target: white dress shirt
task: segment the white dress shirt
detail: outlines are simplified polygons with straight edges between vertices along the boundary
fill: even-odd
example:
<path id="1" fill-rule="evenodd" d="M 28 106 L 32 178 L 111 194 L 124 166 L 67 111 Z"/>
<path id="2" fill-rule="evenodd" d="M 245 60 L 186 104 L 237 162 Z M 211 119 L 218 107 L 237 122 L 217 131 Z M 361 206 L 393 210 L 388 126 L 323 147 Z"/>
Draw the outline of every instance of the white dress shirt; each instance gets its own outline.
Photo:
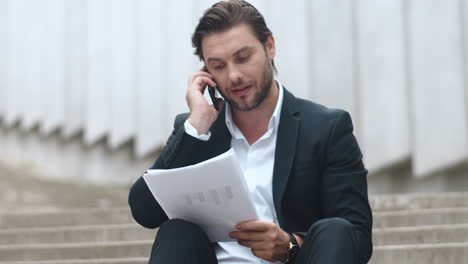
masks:
<path id="1" fill-rule="evenodd" d="M 279 94 L 277 103 L 274 111 L 269 123 L 268 129 L 263 136 L 254 143 L 250 145 L 242 133 L 233 121 L 230 106 L 226 103 L 225 120 L 227 127 L 231 134 L 231 146 L 236 154 L 248 187 L 250 195 L 255 207 L 260 220 L 278 224 L 277 217 L 273 201 L 272 188 L 273 169 L 277 135 L 283 98 L 283 89 L 280 82 L 276 81 L 279 88 Z M 222 264 L 263 263 L 272 263 L 256 257 L 252 254 L 251 249 L 240 245 L 236 242 L 219 242 L 215 249 L 218 263 Z M 208 140 L 212 134 L 198 135 L 196 130 L 187 120 L 184 124 L 186 133 L 201 140 Z"/>

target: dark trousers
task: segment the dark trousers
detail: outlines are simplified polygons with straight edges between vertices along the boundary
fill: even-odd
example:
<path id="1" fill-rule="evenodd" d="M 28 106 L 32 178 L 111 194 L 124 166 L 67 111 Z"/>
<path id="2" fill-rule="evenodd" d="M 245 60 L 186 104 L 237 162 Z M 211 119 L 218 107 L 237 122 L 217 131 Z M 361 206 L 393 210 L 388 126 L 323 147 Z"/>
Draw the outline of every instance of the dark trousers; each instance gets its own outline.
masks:
<path id="1" fill-rule="evenodd" d="M 169 220 L 162 224 L 154 242 L 149 263 L 152 264 L 215 264 L 217 261 L 213 246 L 205 233 L 201 228 L 194 224 L 180 219 Z M 296 259 L 295 264 L 319 264 L 323 263 L 330 264 L 336 263 L 341 264 L 360 264 L 356 254 L 358 249 L 355 239 L 355 231 L 352 225 L 346 220 L 339 218 L 329 218 L 318 221 L 311 226 L 305 238 L 302 246 Z"/>

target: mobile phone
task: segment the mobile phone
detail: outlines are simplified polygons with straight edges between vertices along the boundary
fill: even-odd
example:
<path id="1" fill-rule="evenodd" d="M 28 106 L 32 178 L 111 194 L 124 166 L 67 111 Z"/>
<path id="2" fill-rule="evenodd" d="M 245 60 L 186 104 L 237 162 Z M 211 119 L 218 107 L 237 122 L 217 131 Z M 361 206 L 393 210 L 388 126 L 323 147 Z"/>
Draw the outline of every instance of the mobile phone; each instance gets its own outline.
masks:
<path id="1" fill-rule="evenodd" d="M 208 85 L 208 92 L 212 101 L 214 107 L 218 112 L 219 110 L 219 108 L 217 102 L 218 98 L 216 96 L 216 91 L 217 89 L 219 93 L 218 87 L 213 87 Z"/>
<path id="2" fill-rule="evenodd" d="M 216 91 L 221 95 L 221 94 L 218 87 L 214 87 L 207 85 L 208 88 L 208 92 L 214 107 L 218 112 L 220 110 L 217 103 L 218 99 L 223 99 L 222 96 L 220 97 L 222 98 L 217 98 L 216 95 Z M 209 72 L 206 66 L 205 66 L 201 69 L 209 73 Z"/>

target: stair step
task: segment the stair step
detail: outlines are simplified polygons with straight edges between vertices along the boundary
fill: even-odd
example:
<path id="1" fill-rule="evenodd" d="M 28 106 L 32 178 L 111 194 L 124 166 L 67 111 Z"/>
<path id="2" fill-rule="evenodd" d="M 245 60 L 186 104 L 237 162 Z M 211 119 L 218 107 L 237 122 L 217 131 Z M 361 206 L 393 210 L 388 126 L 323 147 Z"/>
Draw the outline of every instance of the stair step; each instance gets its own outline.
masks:
<path id="1" fill-rule="evenodd" d="M 17 244 L 66 243 L 93 242 L 118 241 L 154 240 L 157 231 L 144 228 L 136 224 L 123 224 L 119 225 L 102 225 L 80 226 L 49 227 L 45 228 L 25 228 L 0 230 L 0 245 Z"/>
<path id="2" fill-rule="evenodd" d="M 106 242 L 87 243 L 47 244 L 21 245 L 16 245 L 0 246 L 0 261 L 30 261 L 51 260 L 74 259 L 91 259 L 114 258 L 144 257 L 148 258 L 154 240 L 140 240 L 142 241 Z"/>
<path id="3" fill-rule="evenodd" d="M 79 179 L 73 180 L 74 179 L 49 177 L 32 164 L 28 163 L 18 164 L 14 167 L 6 165 L 4 160 L 0 160 L 0 212 L 20 211 L 39 208 L 60 208 L 62 209 L 84 207 L 93 208 L 107 208 L 124 207 L 128 206 L 128 191 L 130 186 L 127 184 L 114 184 L 110 183 L 102 184 L 82 183 Z"/>
<path id="4" fill-rule="evenodd" d="M 0 215 L 0 228 L 8 229 L 13 228 L 23 228 L 65 226 L 90 225 L 119 224 L 124 224 L 135 223 L 128 208 L 118 208 L 114 209 L 80 209 L 48 212 L 26 213 L 13 213 Z M 446 208 L 424 209 L 393 211 L 378 211 L 373 213 L 374 217 L 374 224 L 375 228 L 423 225 L 456 224 L 468 223 L 468 207 L 461 207 L 459 208 Z"/>
<path id="5" fill-rule="evenodd" d="M 148 258 L 136 257 L 134 258 L 120 258 L 92 259 L 81 259 L 71 260 L 69 259 L 55 260 L 29 261 L 0 261 L 0 264 L 148 264 Z"/>
<path id="6" fill-rule="evenodd" d="M 154 239 L 157 231 L 144 228 L 134 224 L 122 224 L 120 225 L 102 225 L 62 227 L 34 228 L 28 228 L 0 230 L 0 245 L 16 244 L 65 243 L 93 242 L 149 240 Z M 408 227 L 378 228 L 373 229 L 373 240 L 375 245 L 425 244 L 435 243 L 464 242 L 468 242 L 468 224 L 459 224 L 455 225 L 416 226 Z"/>
<path id="7" fill-rule="evenodd" d="M 411 226 L 436 225 L 453 224 L 463 224 L 468 223 L 468 208 L 440 208 L 436 209 L 430 209 L 408 210 L 399 211 L 381 212 L 376 212 L 373 214 L 374 220 L 374 228 L 398 227 Z"/>
<path id="8" fill-rule="evenodd" d="M 448 192 L 446 193 L 421 193 L 411 194 L 389 195 L 378 195 L 369 197 L 369 201 L 374 212 L 381 211 L 404 210 L 422 209 L 441 208 L 449 208 L 468 207 L 468 192 Z"/>
<path id="9" fill-rule="evenodd" d="M 16 228 L 39 227 L 66 226 L 87 225 L 116 224 L 122 224 L 135 223 L 131 215 L 129 208 L 123 208 L 101 209 L 95 208 L 97 209 L 82 209 L 64 210 L 43 212 L 27 213 L 9 213 L 0 215 L 0 228 Z"/>
<path id="10" fill-rule="evenodd" d="M 374 247 L 374 252 L 370 264 L 389 264 L 400 263 L 423 264 L 432 263 L 455 264 L 459 264 L 466 263 L 468 256 L 468 243 L 444 243 L 440 244 L 416 245 L 381 246 Z"/>
<path id="11" fill-rule="evenodd" d="M 375 246 L 388 245 L 417 244 L 455 243 L 454 242 L 460 243 L 468 242 L 468 224 L 459 224 L 455 225 L 446 225 L 426 226 L 404 227 L 373 229 L 373 242 Z"/>

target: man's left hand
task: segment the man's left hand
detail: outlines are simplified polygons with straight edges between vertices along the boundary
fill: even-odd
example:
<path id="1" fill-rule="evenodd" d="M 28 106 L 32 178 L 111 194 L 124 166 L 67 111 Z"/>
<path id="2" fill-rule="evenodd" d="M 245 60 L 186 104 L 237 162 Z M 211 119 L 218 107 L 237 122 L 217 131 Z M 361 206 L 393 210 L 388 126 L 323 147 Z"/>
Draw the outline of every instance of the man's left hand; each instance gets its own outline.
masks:
<path id="1" fill-rule="evenodd" d="M 240 245 L 251 248 L 253 254 L 258 257 L 271 262 L 280 261 L 285 261 L 287 258 L 290 239 L 288 234 L 277 225 L 273 223 L 256 220 L 254 221 L 248 221 L 240 223 L 236 225 L 237 231 L 229 233 L 230 237 L 236 239 Z"/>

